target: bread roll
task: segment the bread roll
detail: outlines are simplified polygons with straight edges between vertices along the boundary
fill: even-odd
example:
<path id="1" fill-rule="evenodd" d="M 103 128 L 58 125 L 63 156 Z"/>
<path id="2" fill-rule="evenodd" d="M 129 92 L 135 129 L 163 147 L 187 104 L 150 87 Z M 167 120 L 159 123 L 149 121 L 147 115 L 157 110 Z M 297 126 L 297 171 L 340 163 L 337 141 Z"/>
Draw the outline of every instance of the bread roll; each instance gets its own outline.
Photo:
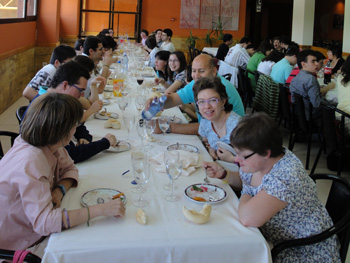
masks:
<path id="1" fill-rule="evenodd" d="M 120 129 L 121 127 L 121 125 L 119 121 L 114 119 L 109 119 L 104 125 L 105 128 L 107 128 Z"/>
<path id="2" fill-rule="evenodd" d="M 191 210 L 187 209 L 184 205 L 183 210 L 183 214 L 185 215 L 186 219 L 194 223 L 199 224 L 203 224 L 209 221 L 211 213 L 211 210 L 212 208 L 210 204 L 206 203 L 200 212 L 198 212 L 195 210 Z"/>
<path id="3" fill-rule="evenodd" d="M 137 222 L 144 225 L 148 223 L 148 218 L 146 214 L 142 209 L 138 208 L 136 215 L 136 218 Z"/>

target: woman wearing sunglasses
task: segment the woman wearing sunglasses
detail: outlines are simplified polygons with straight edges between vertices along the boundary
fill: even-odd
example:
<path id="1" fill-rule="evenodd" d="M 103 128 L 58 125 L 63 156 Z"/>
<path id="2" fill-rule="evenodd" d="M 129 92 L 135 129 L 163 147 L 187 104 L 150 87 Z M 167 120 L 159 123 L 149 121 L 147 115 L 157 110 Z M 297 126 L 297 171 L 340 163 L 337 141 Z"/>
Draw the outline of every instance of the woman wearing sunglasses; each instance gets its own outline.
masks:
<path id="1" fill-rule="evenodd" d="M 229 152 L 217 146 L 217 142 L 220 141 L 229 144 L 230 142 L 230 134 L 239 122 L 240 116 L 232 111 L 233 107 L 228 101 L 228 96 L 226 92 L 225 87 L 221 82 L 220 78 L 216 77 L 212 78 L 201 78 L 197 81 L 195 83 L 193 87 L 195 102 L 202 117 L 198 132 L 202 137 L 202 139 L 213 159 L 220 159 L 225 161 L 234 162 L 234 156 Z"/>
<path id="2" fill-rule="evenodd" d="M 236 159 L 240 166 L 239 174 L 228 172 L 217 164 L 204 162 L 203 165 L 208 172 L 208 176 L 222 179 L 235 187 L 242 185 L 241 197 L 238 209 L 239 222 L 248 227 L 258 227 L 265 238 L 274 244 L 288 240 L 313 236 L 327 229 L 333 225 L 332 221 L 327 211 L 318 198 L 315 183 L 307 173 L 299 159 L 290 151 L 282 146 L 283 138 L 276 122 L 265 113 L 259 112 L 243 117 L 229 138 L 237 154 Z M 284 250 L 279 254 L 274 262 L 305 262 L 305 258 L 309 262 L 340 262 L 338 241 L 336 235 L 331 238 L 316 244 Z"/>

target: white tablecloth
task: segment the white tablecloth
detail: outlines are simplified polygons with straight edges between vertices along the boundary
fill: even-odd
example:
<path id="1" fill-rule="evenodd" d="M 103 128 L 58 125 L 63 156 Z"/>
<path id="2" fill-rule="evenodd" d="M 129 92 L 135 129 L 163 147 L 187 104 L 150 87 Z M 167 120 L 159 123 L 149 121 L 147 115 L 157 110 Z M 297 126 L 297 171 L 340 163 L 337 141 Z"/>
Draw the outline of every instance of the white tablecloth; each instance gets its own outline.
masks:
<path id="1" fill-rule="evenodd" d="M 238 199 L 229 186 L 216 179 L 211 179 L 211 183 L 218 185 L 226 190 L 228 197 L 224 202 L 213 205 L 210 221 L 203 225 L 196 225 L 186 220 L 182 212 L 183 206 L 193 209 L 201 210 L 201 206 L 187 199 L 184 195 L 184 189 L 194 183 L 203 183 L 205 172 L 201 168 L 188 177 L 180 177 L 175 184 L 178 188 L 174 191 L 181 199 L 176 202 L 167 202 L 164 196 L 170 193 L 161 187 L 169 181 L 167 175 L 153 172 L 151 178 L 146 186 L 147 191 L 143 197 L 151 203 L 144 210 L 149 218 L 149 223 L 141 226 L 135 219 L 137 208 L 132 205 L 132 200 L 139 198 L 131 190 L 131 178 L 125 178 L 121 176 L 123 172 L 130 169 L 132 174 L 130 155 L 131 151 L 120 153 L 103 152 L 82 163 L 77 165 L 80 175 L 78 187 L 70 189 L 63 200 L 62 206 L 68 210 L 81 208 L 80 199 L 85 192 L 97 188 L 112 188 L 124 192 L 127 200 L 125 217 L 121 219 L 110 217 L 101 217 L 91 220 L 89 227 L 85 224 L 51 235 L 42 262 L 52 263 L 59 262 L 111 262 L 146 263 L 157 262 L 161 263 L 174 262 L 253 262 L 270 262 L 270 253 L 268 245 L 258 229 L 245 227 L 239 222 L 237 213 L 238 205 Z M 103 128 L 104 121 L 91 118 L 85 123 L 93 136 L 102 137 L 108 132 L 115 134 L 118 139 L 126 139 L 127 133 L 123 126 L 121 130 L 113 130 Z M 170 144 L 178 142 L 192 144 L 199 148 L 203 160 L 211 160 L 197 136 L 166 134 L 165 138 Z M 166 150 L 166 146 L 161 146 L 156 143 L 151 143 L 154 147 L 152 153 L 156 154 Z M 134 128 L 130 137 L 133 145 L 140 144 L 140 140 Z M 107 106 L 108 110 L 120 113 L 116 101 Z M 164 111 L 164 114 L 182 116 L 177 108 Z M 133 100 L 130 110 L 136 111 Z M 158 141 L 164 135 L 155 135 Z"/>
<path id="2" fill-rule="evenodd" d="M 218 47 L 204 47 L 202 50 L 202 52 L 205 52 L 214 56 L 215 57 L 217 53 L 218 49 Z"/>

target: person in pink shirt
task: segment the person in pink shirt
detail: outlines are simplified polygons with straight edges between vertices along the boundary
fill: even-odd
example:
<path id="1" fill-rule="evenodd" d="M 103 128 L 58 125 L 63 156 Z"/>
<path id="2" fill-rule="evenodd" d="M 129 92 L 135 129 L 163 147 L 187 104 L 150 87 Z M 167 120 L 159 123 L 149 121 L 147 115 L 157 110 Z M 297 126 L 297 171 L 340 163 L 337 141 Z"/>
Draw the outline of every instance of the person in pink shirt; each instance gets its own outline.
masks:
<path id="1" fill-rule="evenodd" d="M 22 122 L 21 133 L 16 139 L 13 146 L 0 161 L 0 248 L 12 250 L 22 250 L 36 245 L 49 235 L 89 221 L 89 219 L 99 216 L 108 216 L 123 217 L 125 213 L 125 208 L 121 200 L 117 199 L 110 202 L 74 210 L 67 211 L 61 208 L 61 201 L 67 191 L 78 184 L 78 171 L 64 147 L 71 139 L 83 115 L 83 109 L 81 103 L 75 98 L 69 95 L 56 93 L 47 93 L 37 98 L 30 106 Z"/>

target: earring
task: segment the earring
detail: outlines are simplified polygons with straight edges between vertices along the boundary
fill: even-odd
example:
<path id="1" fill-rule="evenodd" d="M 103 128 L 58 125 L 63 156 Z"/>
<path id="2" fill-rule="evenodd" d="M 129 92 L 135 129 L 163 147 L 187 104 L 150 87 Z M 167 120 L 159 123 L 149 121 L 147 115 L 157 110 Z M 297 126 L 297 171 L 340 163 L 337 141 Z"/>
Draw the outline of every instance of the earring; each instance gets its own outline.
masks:
<path id="1" fill-rule="evenodd" d="M 224 104 L 221 109 L 224 110 L 225 109 Z"/>

